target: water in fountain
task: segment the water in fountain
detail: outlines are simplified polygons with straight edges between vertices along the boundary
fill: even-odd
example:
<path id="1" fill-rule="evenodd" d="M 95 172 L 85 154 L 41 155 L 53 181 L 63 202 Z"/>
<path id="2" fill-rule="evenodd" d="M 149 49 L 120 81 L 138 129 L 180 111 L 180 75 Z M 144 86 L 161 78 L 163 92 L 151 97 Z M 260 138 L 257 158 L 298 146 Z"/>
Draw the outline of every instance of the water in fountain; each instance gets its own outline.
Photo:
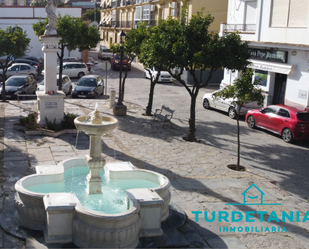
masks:
<path id="1" fill-rule="evenodd" d="M 144 188 L 154 188 L 159 186 L 159 184 L 148 180 L 134 179 L 123 179 L 111 180 L 105 175 L 103 170 L 101 170 L 100 175 L 102 178 L 102 194 L 94 194 L 88 195 L 86 191 L 87 181 L 86 177 L 89 172 L 88 167 L 75 167 L 65 171 L 65 179 L 63 182 L 40 184 L 28 187 L 27 190 L 38 193 L 55 193 L 66 192 L 75 194 L 79 200 L 82 206 L 90 210 L 106 214 L 111 214 L 120 213 L 126 211 L 128 208 L 127 198 L 125 192 L 127 189 Z"/>

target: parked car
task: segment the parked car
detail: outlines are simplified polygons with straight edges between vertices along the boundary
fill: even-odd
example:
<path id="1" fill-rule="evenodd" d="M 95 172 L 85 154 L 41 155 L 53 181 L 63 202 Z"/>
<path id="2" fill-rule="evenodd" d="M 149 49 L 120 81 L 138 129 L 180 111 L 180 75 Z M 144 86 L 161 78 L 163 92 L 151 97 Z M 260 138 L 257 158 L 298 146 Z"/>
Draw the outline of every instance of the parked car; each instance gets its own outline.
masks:
<path id="1" fill-rule="evenodd" d="M 173 80 L 173 79 L 169 72 L 164 70 L 161 70 L 160 73 L 158 80 L 158 82 L 172 82 Z M 151 76 L 155 79 L 158 73 L 158 69 L 154 67 L 152 68 L 147 68 L 144 70 L 144 74 L 145 78 L 150 78 L 150 74 L 151 72 Z M 150 72 L 149 74 L 149 70 Z"/>
<path id="2" fill-rule="evenodd" d="M 72 92 L 72 98 L 97 98 L 104 93 L 104 81 L 101 75 L 88 75 L 88 76 L 84 76 L 78 80 Z"/>
<path id="3" fill-rule="evenodd" d="M 38 62 L 31 60 L 19 58 L 20 59 L 15 59 L 14 63 L 25 63 L 37 68 L 38 68 L 38 73 L 40 69 L 40 64 Z"/>
<path id="4" fill-rule="evenodd" d="M 98 53 L 98 58 L 101 59 L 109 59 L 109 60 L 113 57 L 113 53 L 112 52 L 108 47 L 102 46 L 101 46 Z"/>
<path id="5" fill-rule="evenodd" d="M 6 73 L 6 78 L 9 78 L 10 76 L 17 75 L 32 75 L 34 78 L 38 76 L 38 68 L 25 63 L 13 63 L 8 69 Z M 0 71 L 0 77 L 2 77 L 3 70 L 1 68 Z"/>
<path id="6" fill-rule="evenodd" d="M 288 143 L 292 142 L 296 139 L 303 139 L 309 137 L 309 109 L 293 107 L 279 104 L 280 105 L 271 105 L 261 109 L 260 110 L 256 109 L 248 111 L 246 115 L 246 121 L 249 128 L 259 127 L 280 135 L 284 141 Z"/>
<path id="7" fill-rule="evenodd" d="M 229 98 L 228 99 L 220 98 L 215 99 L 215 98 L 214 94 L 218 91 L 216 91 L 212 93 L 208 93 L 204 94 L 203 99 L 203 106 L 206 110 L 211 108 L 223 111 L 228 113 L 228 114 L 231 119 L 235 119 L 236 117 L 236 108 L 239 108 L 238 105 L 233 102 L 233 99 Z M 257 104 L 257 102 L 251 102 L 246 104 L 240 108 L 240 116 L 246 115 L 247 112 L 251 109 L 261 108 L 262 107 Z"/>
<path id="8" fill-rule="evenodd" d="M 13 76 L 6 80 L 5 82 L 5 86 L 6 98 L 8 98 L 12 99 L 18 95 L 16 94 L 35 94 L 37 86 L 37 84 L 35 78 L 31 75 L 16 75 L 18 76 Z M 0 92 L 0 98 L 2 98 L 2 85 L 1 83 Z"/>
<path id="9" fill-rule="evenodd" d="M 72 82 L 69 76 L 65 75 L 62 75 L 62 90 L 66 95 L 70 95 L 72 92 Z M 37 88 L 37 91 L 44 91 L 45 82 L 44 80 L 40 82 Z M 59 75 L 57 75 L 57 87 L 59 84 Z"/>
<path id="10" fill-rule="evenodd" d="M 43 70 L 44 66 L 43 62 L 37 58 L 33 56 L 27 55 L 24 56 L 20 58 L 15 59 L 15 62 L 15 63 L 19 61 L 16 61 L 16 60 L 23 59 L 29 60 L 35 62 L 37 66 L 38 65 L 39 65 L 38 68 L 38 75 L 40 75 L 42 70 Z M 30 64 L 28 62 L 24 62 L 22 63 L 26 63 Z"/>
<path id="11" fill-rule="evenodd" d="M 66 62 L 82 62 L 80 63 L 84 62 L 80 59 L 76 57 L 64 57 L 63 59 L 63 63 Z M 91 70 L 91 63 L 85 63 L 87 66 L 89 73 Z M 57 62 L 59 65 L 59 60 Z"/>
<path id="12" fill-rule="evenodd" d="M 111 58 L 110 60 L 111 66 L 112 69 L 115 70 L 119 70 L 120 68 L 120 55 L 118 54 L 114 54 Z M 122 67 L 124 70 L 127 66 L 128 67 L 128 71 L 132 70 L 131 69 L 131 63 L 128 63 L 128 57 L 124 55 L 123 58 L 122 63 Z"/>
<path id="13" fill-rule="evenodd" d="M 88 75 L 89 73 L 87 65 L 85 63 L 77 62 L 64 62 L 63 65 L 63 69 L 62 73 L 69 76 L 70 78 L 74 78 L 75 77 L 80 78 L 84 76 L 84 75 Z M 57 68 L 57 73 L 59 73 L 60 65 L 58 65 Z M 45 70 L 43 70 L 42 73 L 43 76 L 45 74 Z"/>

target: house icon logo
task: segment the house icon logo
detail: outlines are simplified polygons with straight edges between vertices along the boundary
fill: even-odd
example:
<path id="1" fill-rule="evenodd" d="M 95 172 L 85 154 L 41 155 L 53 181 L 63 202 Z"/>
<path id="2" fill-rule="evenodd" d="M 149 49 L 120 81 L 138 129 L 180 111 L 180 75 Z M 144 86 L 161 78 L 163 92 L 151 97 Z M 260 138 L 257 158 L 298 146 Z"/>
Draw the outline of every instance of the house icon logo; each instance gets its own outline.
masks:
<path id="1" fill-rule="evenodd" d="M 263 200 L 265 193 L 253 183 L 242 193 L 243 197 L 243 203 L 226 203 L 226 205 L 282 205 L 279 203 L 264 203 Z M 257 192 L 258 194 L 253 196 L 249 195 L 250 190 L 252 192 Z M 259 197 L 260 199 L 260 201 L 256 202 L 249 202 L 251 201 L 258 200 Z"/>

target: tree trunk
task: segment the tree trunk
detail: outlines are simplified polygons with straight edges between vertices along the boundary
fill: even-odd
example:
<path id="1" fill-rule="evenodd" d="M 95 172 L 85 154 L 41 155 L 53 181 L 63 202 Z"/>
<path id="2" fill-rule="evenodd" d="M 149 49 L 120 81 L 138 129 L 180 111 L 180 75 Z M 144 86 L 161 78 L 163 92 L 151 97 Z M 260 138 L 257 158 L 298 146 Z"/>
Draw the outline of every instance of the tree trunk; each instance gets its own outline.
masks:
<path id="1" fill-rule="evenodd" d="M 58 54 L 59 60 L 59 66 L 60 64 L 59 73 L 59 81 L 58 90 L 62 90 L 62 79 L 63 65 L 64 49 L 65 46 L 63 45 L 61 45 L 61 53 L 60 57 Z M 45 83 L 46 85 L 46 82 Z"/>
<path id="2" fill-rule="evenodd" d="M 2 102 L 6 102 L 6 98 L 5 87 L 5 75 L 3 70 L 2 79 Z"/>
<path id="3" fill-rule="evenodd" d="M 189 130 L 187 135 L 184 139 L 188 141 L 193 142 L 197 141 L 195 131 L 196 133 L 196 128 L 195 124 L 196 118 L 195 112 L 196 104 L 196 98 L 198 93 L 198 89 L 196 89 L 196 92 L 191 94 L 191 98 L 190 113 L 190 117 L 188 122 L 189 124 Z"/>
<path id="4" fill-rule="evenodd" d="M 238 111 L 236 110 L 237 127 L 237 158 L 236 171 L 240 171 L 240 134 L 239 119 L 239 115 L 241 106 L 239 106 L 239 110 Z"/>
<path id="5" fill-rule="evenodd" d="M 150 89 L 149 96 L 148 104 L 146 108 L 146 113 L 144 113 L 148 116 L 151 116 L 153 102 L 154 88 L 156 83 L 151 79 Z"/>

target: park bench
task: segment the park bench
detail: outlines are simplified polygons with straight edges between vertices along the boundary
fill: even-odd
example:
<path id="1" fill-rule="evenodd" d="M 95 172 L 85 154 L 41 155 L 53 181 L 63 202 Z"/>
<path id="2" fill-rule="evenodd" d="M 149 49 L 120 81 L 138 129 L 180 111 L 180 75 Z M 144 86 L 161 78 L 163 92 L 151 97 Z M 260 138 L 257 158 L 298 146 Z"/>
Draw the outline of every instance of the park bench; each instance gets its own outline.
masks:
<path id="1" fill-rule="evenodd" d="M 154 116 L 153 121 L 157 120 L 155 119 L 160 119 L 158 120 L 163 121 L 163 125 L 164 127 L 165 123 L 169 122 L 172 128 L 171 118 L 172 120 L 173 114 L 175 110 L 172 110 L 168 107 L 164 105 L 162 105 L 161 109 L 156 109 L 153 118 Z"/>
<path id="2" fill-rule="evenodd" d="M 35 94 L 19 94 L 18 92 L 17 97 L 18 102 L 19 100 L 22 96 L 23 100 L 25 100 L 25 97 L 35 97 L 36 99 L 37 95 Z"/>

